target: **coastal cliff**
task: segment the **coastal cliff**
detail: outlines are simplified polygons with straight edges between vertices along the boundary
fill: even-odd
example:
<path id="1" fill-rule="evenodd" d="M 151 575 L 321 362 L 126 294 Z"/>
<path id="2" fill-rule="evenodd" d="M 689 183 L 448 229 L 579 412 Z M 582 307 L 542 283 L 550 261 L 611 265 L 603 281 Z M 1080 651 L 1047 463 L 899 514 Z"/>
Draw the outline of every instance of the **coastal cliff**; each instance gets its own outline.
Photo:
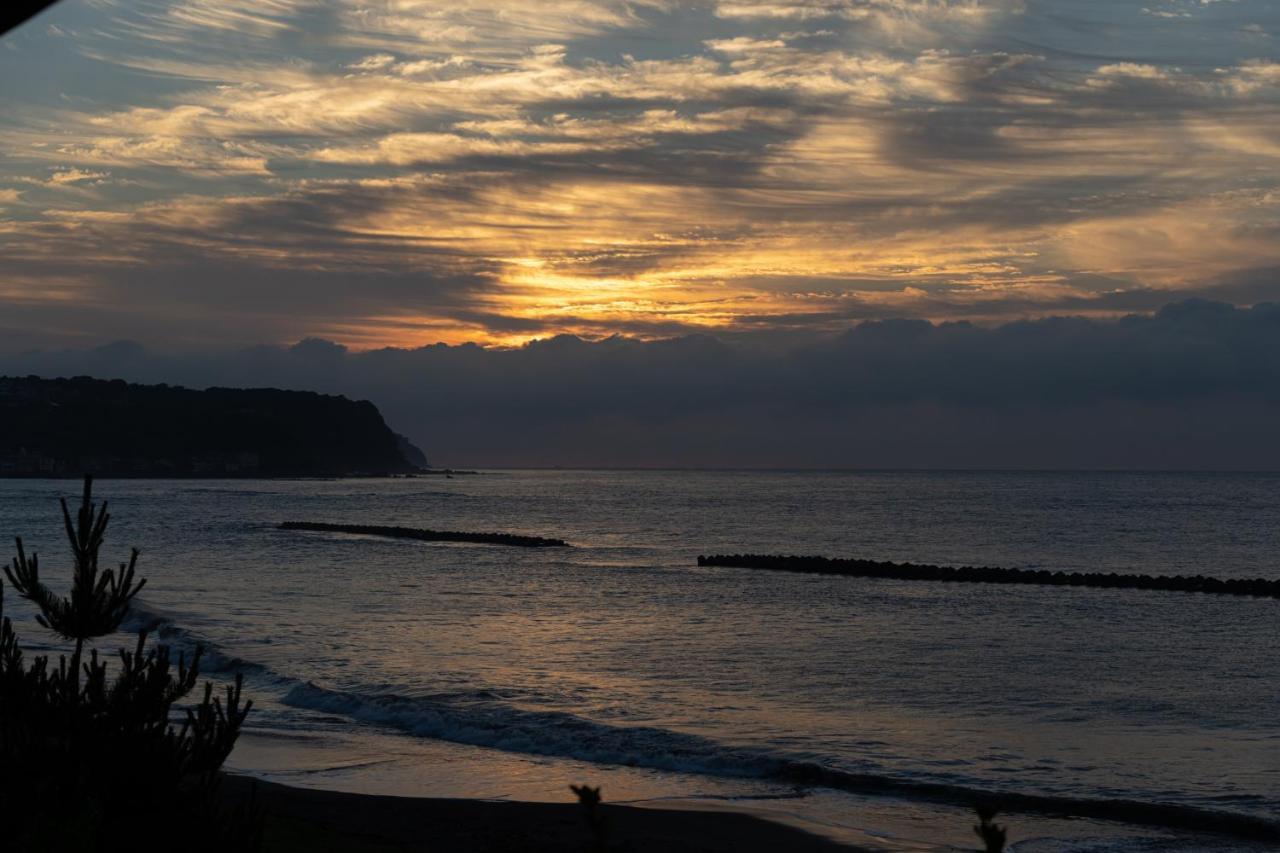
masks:
<path id="1" fill-rule="evenodd" d="M 330 476 L 410 473 L 426 466 L 420 450 L 392 431 L 372 403 L 316 393 L 270 389 L 209 388 L 203 391 L 164 385 L 134 385 L 120 380 L 16 378 L 0 377 L 0 476 L 60 476 L 86 472 L 122 476 Z"/>

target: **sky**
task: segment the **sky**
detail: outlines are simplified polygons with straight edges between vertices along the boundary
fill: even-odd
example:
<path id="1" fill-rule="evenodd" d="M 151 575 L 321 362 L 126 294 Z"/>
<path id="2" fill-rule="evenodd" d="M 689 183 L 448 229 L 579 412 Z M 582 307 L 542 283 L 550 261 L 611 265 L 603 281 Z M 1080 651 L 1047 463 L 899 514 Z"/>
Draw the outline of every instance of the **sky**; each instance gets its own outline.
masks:
<path id="1" fill-rule="evenodd" d="M 1273 296 L 1280 251 L 1280 5 L 1266 0 L 499 0 L 66 0 L 0 41 L 0 260 L 0 325 L 10 348 L 131 339 L 176 346 L 294 342 L 315 335 L 358 349 L 463 342 L 510 346 L 564 332 L 583 336 L 837 332 L 862 319 L 893 317 L 995 321 L 1056 314 L 1117 316 L 1198 294 L 1246 305 Z"/>
<path id="2" fill-rule="evenodd" d="M 277 383 L 371 397 L 437 458 L 476 464 L 771 464 L 1093 466 L 1262 465 L 1279 376 L 1269 303 L 1280 295 L 1280 4 L 1268 0 L 66 0 L 0 39 L 0 369 L 83 372 L 184 383 Z M 559 414 L 541 412 L 537 400 L 559 400 Z"/>

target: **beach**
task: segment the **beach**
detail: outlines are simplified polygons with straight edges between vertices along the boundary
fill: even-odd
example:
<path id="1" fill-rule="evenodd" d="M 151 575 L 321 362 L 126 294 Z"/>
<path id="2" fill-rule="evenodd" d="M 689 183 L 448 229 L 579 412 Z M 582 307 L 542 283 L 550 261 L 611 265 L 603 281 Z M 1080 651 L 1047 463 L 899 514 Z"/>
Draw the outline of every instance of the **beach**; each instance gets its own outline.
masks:
<path id="1" fill-rule="evenodd" d="M 456 844 L 509 840 L 523 850 L 534 836 L 570 846 L 532 849 L 591 849 L 578 843 L 590 836 L 569 785 L 583 783 L 602 788 L 606 811 L 628 815 L 616 827 L 633 850 L 831 849 L 893 853 L 968 853 L 979 848 L 972 831 L 977 818 L 971 805 L 897 795 L 855 794 L 818 787 L 782 786 L 761 781 L 725 780 L 515 754 L 491 749 L 470 750 L 447 743 L 370 738 L 275 736 L 250 731 L 243 735 L 229 763 L 228 788 L 239 797 L 256 782 L 268 809 L 268 850 L 289 851 L 296 838 L 354 843 L 404 844 L 404 836 L 442 825 Z M 1116 812 L 1110 820 L 1014 809 L 999 814 L 996 821 L 1009 829 L 1010 850 L 1034 853 L 1075 853 L 1079 851 L 1194 851 L 1198 853 L 1259 853 L 1273 848 L 1273 842 L 1227 833 L 1197 832 L 1195 826 L 1163 827 L 1142 822 L 1141 815 Z"/>
<path id="2" fill-rule="evenodd" d="M 250 780 L 244 777 L 229 777 L 223 782 L 229 796 L 239 798 L 253 785 L 267 816 L 264 831 L 264 853 L 375 851 L 430 851 L 434 853 L 482 853 L 502 851 L 549 853 L 596 850 L 593 836 L 577 803 L 541 803 L 382 796 L 298 788 Z M 789 850 L 798 853 L 856 853 L 860 848 L 840 844 L 800 830 L 746 814 L 604 805 L 600 809 L 609 826 L 608 844 L 631 853 L 770 853 Z"/>

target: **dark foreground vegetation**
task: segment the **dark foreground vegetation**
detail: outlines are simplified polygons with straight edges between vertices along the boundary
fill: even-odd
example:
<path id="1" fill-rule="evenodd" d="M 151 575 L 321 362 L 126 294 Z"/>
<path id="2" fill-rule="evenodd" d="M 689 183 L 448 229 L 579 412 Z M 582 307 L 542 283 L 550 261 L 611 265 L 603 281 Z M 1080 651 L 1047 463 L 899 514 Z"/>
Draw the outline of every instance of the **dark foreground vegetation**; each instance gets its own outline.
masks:
<path id="1" fill-rule="evenodd" d="M 72 379 L 0 378 L 0 476 L 64 476 L 82 471 L 119 476 L 328 476 L 412 473 L 426 467 L 426 460 L 416 447 L 390 430 L 373 403 L 314 393 L 276 390 L 211 388 L 203 391 L 163 385 L 138 385 L 80 377 Z"/>
<path id="2" fill-rule="evenodd" d="M 460 542 L 521 547 L 570 547 L 566 541 L 559 539 L 502 533 L 439 531 L 392 526 L 385 526 L 286 521 L 279 525 L 279 529 L 316 532 L 332 532 L 409 539 L 433 542 Z"/>
<path id="3" fill-rule="evenodd" d="M 111 851 L 142 849 L 249 850 L 257 849 L 259 823 L 251 797 L 229 810 L 219 796 L 219 769 L 234 746 L 251 703 L 242 702 L 240 678 L 219 698 L 208 683 L 199 702 L 182 710 L 177 722 L 174 707 L 197 687 L 201 654 L 198 648 L 190 660 L 178 653 L 176 665 L 166 645 L 147 646 L 147 632 L 140 632 L 131 649 L 119 649 L 116 666 L 85 644 L 119 631 L 145 581 L 135 577 L 137 550 L 117 569 L 99 570 L 99 552 L 109 519 L 105 504 L 97 509 L 91 499 L 91 479 L 86 476 L 81 506 L 74 517 L 63 500 L 64 524 L 74 560 L 70 597 L 59 597 L 40 580 L 40 560 L 17 540 L 17 558 L 3 570 L 9 586 L 36 607 L 38 623 L 73 648 L 53 665 L 47 655 L 27 661 L 9 617 L 0 621 L 0 848 L 21 851 Z M 0 581 L 0 612 L 6 584 Z"/>
<path id="4" fill-rule="evenodd" d="M 1280 580 L 1254 579 L 1220 579 L 1202 576 L 1159 576 L 1069 572 L 989 567 L 949 567 L 926 564 L 899 563 L 814 556 L 740 554 L 703 556 L 697 558 L 698 566 L 757 569 L 885 579 L 1004 584 L 1020 584 L 1193 592 L 1247 596 L 1280 598 Z"/>

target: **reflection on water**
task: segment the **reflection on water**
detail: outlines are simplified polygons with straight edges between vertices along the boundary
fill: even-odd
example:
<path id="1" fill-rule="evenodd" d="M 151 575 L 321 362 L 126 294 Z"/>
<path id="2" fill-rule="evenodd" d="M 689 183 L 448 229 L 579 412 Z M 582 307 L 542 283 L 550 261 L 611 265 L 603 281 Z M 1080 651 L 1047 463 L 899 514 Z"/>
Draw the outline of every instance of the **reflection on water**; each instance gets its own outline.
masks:
<path id="1" fill-rule="evenodd" d="M 447 480 L 240 482 L 103 481 L 115 517 L 106 556 L 141 545 L 145 607 L 216 643 L 223 658 L 251 662 L 262 734 L 311 734 L 309 750 L 258 746 L 253 754 L 319 762 L 287 771 L 299 779 L 468 796 L 542 796 L 540 778 L 609 773 L 615 796 L 775 794 L 792 790 L 777 773 L 798 762 L 900 780 L 1095 798 L 1119 797 L 1265 815 L 1280 811 L 1280 725 L 1273 706 L 1280 647 L 1276 601 L 1154 592 L 893 582 L 694 567 L 697 553 L 752 551 L 1093 571 L 1276 576 L 1280 478 L 1256 475 L 511 472 Z M 285 518 L 520 533 L 567 538 L 576 548 L 538 551 L 278 531 Z M 51 555 L 58 554 L 55 495 L 72 490 L 68 482 L 0 482 L 0 535 L 20 534 Z"/>

